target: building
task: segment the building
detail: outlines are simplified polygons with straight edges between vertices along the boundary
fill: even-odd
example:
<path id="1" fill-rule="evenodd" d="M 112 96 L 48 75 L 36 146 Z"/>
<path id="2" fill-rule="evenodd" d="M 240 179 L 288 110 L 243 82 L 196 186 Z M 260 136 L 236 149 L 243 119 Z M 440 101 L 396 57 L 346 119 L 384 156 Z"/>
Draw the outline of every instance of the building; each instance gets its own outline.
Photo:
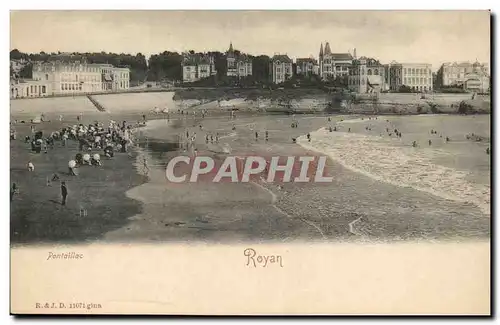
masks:
<path id="1" fill-rule="evenodd" d="M 183 60 L 181 64 L 182 68 L 183 78 L 183 82 L 194 82 L 199 80 L 204 79 L 216 74 L 214 59 L 211 55 L 201 54 L 183 53 Z"/>
<path id="2" fill-rule="evenodd" d="M 278 84 L 282 83 L 289 79 L 293 77 L 293 63 L 291 59 L 286 55 L 275 54 L 271 59 L 269 73 L 270 71 L 270 78 L 273 83 Z"/>
<path id="3" fill-rule="evenodd" d="M 227 76 L 238 77 L 244 77 L 252 75 L 252 62 L 251 58 L 247 55 L 233 49 L 232 43 L 230 43 L 230 47 L 226 53 L 227 69 Z"/>
<path id="4" fill-rule="evenodd" d="M 352 91 L 359 93 L 378 93 L 386 89 L 386 82 L 384 65 L 383 65 L 376 59 L 364 57 L 360 57 L 359 59 L 354 59 L 348 73 L 348 88 Z"/>
<path id="5" fill-rule="evenodd" d="M 297 75 L 308 76 L 314 75 L 318 73 L 319 69 L 318 62 L 313 58 L 297 58 L 296 61 L 296 70 Z"/>
<path id="6" fill-rule="evenodd" d="M 390 90 L 395 91 L 399 91 L 403 85 L 414 91 L 421 92 L 426 92 L 433 91 L 432 65 L 425 63 L 400 63 L 393 61 L 391 64 L 384 66 L 386 73 L 386 79 L 389 83 Z"/>
<path id="7" fill-rule="evenodd" d="M 334 79 L 340 76 L 345 76 L 349 75 L 349 70 L 352 64 L 353 56 L 349 53 L 332 53 L 328 42 L 326 42 L 324 51 L 323 49 L 323 45 L 321 42 L 319 57 L 319 74 L 322 80 Z"/>
<path id="8" fill-rule="evenodd" d="M 41 97 L 47 97 L 51 92 L 50 83 L 41 80 L 23 79 L 11 79 L 10 84 L 10 99 L 20 98 Z"/>
<path id="9" fill-rule="evenodd" d="M 444 63 L 438 70 L 436 75 L 437 87 L 452 87 L 454 86 L 462 88 L 462 87 L 466 90 L 480 92 L 488 92 L 490 80 L 489 65 L 485 63 L 480 63 L 476 61 L 475 63 L 466 62 L 456 63 Z"/>
<path id="10" fill-rule="evenodd" d="M 68 63 L 59 61 L 54 61 L 50 62 L 34 62 L 32 70 L 32 80 L 42 83 L 46 86 L 48 96 L 59 95 L 69 95 L 104 92 L 112 92 L 121 91 L 129 89 L 130 75 L 130 69 L 123 67 L 115 67 L 109 64 L 90 64 L 78 61 Z"/>

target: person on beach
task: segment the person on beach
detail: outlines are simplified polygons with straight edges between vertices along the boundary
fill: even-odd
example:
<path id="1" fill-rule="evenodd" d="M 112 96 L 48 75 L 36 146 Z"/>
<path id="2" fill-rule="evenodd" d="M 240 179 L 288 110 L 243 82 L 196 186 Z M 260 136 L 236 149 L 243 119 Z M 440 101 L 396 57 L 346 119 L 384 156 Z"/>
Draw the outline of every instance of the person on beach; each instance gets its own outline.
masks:
<path id="1" fill-rule="evenodd" d="M 258 140 L 258 133 L 256 130 L 255 135 L 255 139 Z"/>
<path id="2" fill-rule="evenodd" d="M 146 157 L 147 156 L 143 156 L 143 168 L 145 176 L 148 176 L 149 174 L 149 169 Z"/>
<path id="3" fill-rule="evenodd" d="M 268 137 L 269 135 L 267 129 L 265 132 L 265 141 L 267 142 L 268 141 Z"/>
<path id="4" fill-rule="evenodd" d="M 28 171 L 32 172 L 32 170 L 33 172 L 35 168 L 32 162 L 30 160 L 27 165 Z"/>
<path id="5" fill-rule="evenodd" d="M 206 140 L 206 144 L 208 144 L 209 140 L 209 137 L 207 133 L 205 139 Z"/>
<path id="6" fill-rule="evenodd" d="M 432 141 L 429 139 L 428 143 L 430 147 L 432 145 Z"/>
<path id="7" fill-rule="evenodd" d="M 310 133 L 307 133 L 307 138 L 309 142 L 311 141 L 311 137 Z"/>
<path id="8" fill-rule="evenodd" d="M 61 192 L 62 200 L 61 205 L 65 206 L 66 205 L 66 201 L 68 193 L 65 181 L 61 182 Z"/>
<path id="9" fill-rule="evenodd" d="M 413 141 L 412 145 L 413 147 L 417 147 L 417 142 L 415 141 Z"/>
<path id="10" fill-rule="evenodd" d="M 62 137 L 62 146 L 63 146 L 65 147 L 67 143 L 68 137 L 67 133 L 64 133 Z"/>
<path id="11" fill-rule="evenodd" d="M 63 119 L 63 115 L 59 115 L 59 120 L 61 123 Z"/>
<path id="12" fill-rule="evenodd" d="M 351 132 L 351 128 L 350 129 L 349 127 L 348 132 Z"/>
<path id="13" fill-rule="evenodd" d="M 446 137 L 446 142 L 449 142 L 450 140 L 450 138 L 448 137 Z"/>
<path id="14" fill-rule="evenodd" d="M 487 148 L 486 150 L 486 154 L 489 155 L 490 153 L 490 148 Z"/>
<path id="15" fill-rule="evenodd" d="M 68 163 L 68 167 L 69 175 L 72 176 L 77 176 L 77 175 L 74 169 L 75 169 L 76 165 L 76 161 L 74 160 L 70 160 Z"/>
<path id="16" fill-rule="evenodd" d="M 14 196 L 14 195 L 18 193 L 18 189 L 16 183 L 14 183 L 13 182 L 12 187 L 10 191 L 10 200 L 12 203 Z"/>

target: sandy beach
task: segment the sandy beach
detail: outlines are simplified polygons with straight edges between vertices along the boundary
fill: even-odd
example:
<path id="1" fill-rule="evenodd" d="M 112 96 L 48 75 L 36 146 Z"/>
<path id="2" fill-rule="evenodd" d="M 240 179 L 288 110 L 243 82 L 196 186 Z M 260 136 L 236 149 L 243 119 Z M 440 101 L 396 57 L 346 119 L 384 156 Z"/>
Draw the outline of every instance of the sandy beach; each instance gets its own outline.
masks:
<path id="1" fill-rule="evenodd" d="M 248 112 L 237 112 L 234 118 L 213 103 L 182 107 L 186 114 L 180 114 L 171 94 L 158 93 L 147 101 L 134 104 L 123 96 L 118 103 L 110 97 L 99 101 L 110 110 L 102 113 L 80 104 L 76 109 L 83 111 L 83 123 L 114 120 L 134 123 L 147 114 L 148 126 L 137 130 L 135 144 L 127 154 L 119 154 L 93 171 L 84 168 L 76 179 L 69 179 L 71 209 L 61 209 L 58 203 L 58 188 L 46 188 L 45 178 L 57 171 L 64 174 L 68 159 L 77 153 L 76 142 L 65 148 L 58 146 L 47 154 L 31 154 L 21 139 L 29 132 L 29 124 L 17 124 L 18 141 L 11 141 L 11 180 L 17 182 L 22 190 L 11 206 L 12 233 L 13 243 L 27 243 L 34 241 L 60 241 L 125 242 L 131 240 L 143 242 L 157 241 L 260 242 L 321 241 L 457 240 L 488 238 L 490 231 L 488 219 L 471 200 L 448 197 L 408 184 L 401 186 L 400 179 L 376 177 L 376 170 L 384 170 L 384 153 L 398 156 L 399 149 L 365 141 L 370 135 L 356 116 L 330 115 L 330 122 L 324 114 L 294 116 Z M 219 163 L 228 155 L 239 156 L 328 156 L 326 172 L 333 177 L 332 183 L 285 183 L 281 185 L 256 180 L 249 183 L 220 183 L 204 182 L 180 184 L 169 183 L 165 176 L 165 166 L 173 156 L 193 154 L 184 148 L 185 131 L 197 133 L 196 144 L 198 155 L 210 156 Z M 75 108 L 66 104 L 78 99 L 67 98 L 65 104 L 57 99 L 46 99 L 36 112 L 45 112 L 51 102 L 56 108 L 47 116 L 51 121 L 35 126 L 45 132 L 76 123 Z M 11 112 L 13 119 L 28 119 L 29 115 L 18 100 Z M 153 114 L 151 107 L 173 107 L 168 121 L 163 114 Z M 23 167 L 30 158 L 37 167 L 36 176 L 27 175 Z M 92 217 L 84 219 L 77 217 L 80 205 L 87 207 Z M 444 167 L 424 179 L 430 182 L 446 174 Z M 219 143 L 206 142 L 206 134 L 220 137 Z M 21 203 L 25 200 L 37 202 L 28 209 Z M 401 172 L 408 171 L 409 165 L 400 161 Z M 339 131 L 330 133 L 325 128 L 335 125 Z M 480 197 L 471 186 L 470 196 Z M 451 186 L 445 179 L 436 185 Z M 374 169 L 374 174 L 362 169 L 367 166 Z M 310 143 L 305 138 L 307 132 L 313 136 Z M 201 117 L 201 109 L 207 109 L 207 116 Z M 290 128 L 294 120 L 298 122 L 298 128 Z M 265 130 L 269 132 L 269 141 L 264 140 Z M 64 121 L 58 122 L 58 115 L 64 115 Z M 366 156 L 358 156 L 357 152 L 366 152 Z M 397 172 L 398 165 L 390 162 Z M 398 146 L 406 146 L 403 140 Z M 371 161 L 380 165 L 366 164 Z"/>

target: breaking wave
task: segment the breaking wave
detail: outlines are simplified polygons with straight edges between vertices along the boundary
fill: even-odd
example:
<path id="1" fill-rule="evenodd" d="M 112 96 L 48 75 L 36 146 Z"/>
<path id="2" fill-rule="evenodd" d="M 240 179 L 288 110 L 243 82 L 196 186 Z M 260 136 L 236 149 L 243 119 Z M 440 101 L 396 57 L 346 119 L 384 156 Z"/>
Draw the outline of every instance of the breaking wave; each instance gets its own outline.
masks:
<path id="1" fill-rule="evenodd" d="M 407 187 L 432 194 L 445 199 L 471 203 L 479 207 L 484 214 L 490 216 L 490 186 L 486 184 L 476 184 L 467 180 L 468 173 L 434 163 L 417 149 L 412 147 L 397 147 L 378 137 L 353 133 L 337 132 L 329 132 L 323 128 L 311 133 L 311 143 L 304 135 L 298 138 L 297 143 L 309 150 L 320 152 L 327 155 L 350 170 L 363 174 L 373 179 L 402 187 Z"/>

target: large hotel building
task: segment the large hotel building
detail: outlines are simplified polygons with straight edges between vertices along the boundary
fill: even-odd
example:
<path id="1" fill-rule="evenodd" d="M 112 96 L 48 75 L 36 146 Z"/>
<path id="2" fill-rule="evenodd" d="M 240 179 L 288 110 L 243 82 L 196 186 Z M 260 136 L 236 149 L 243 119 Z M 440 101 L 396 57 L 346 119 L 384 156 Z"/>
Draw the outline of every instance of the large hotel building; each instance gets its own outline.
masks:
<path id="1" fill-rule="evenodd" d="M 115 67 L 110 64 L 90 64 L 77 61 L 69 63 L 58 61 L 54 62 L 36 62 L 33 64 L 32 79 L 28 80 L 11 80 L 11 98 L 34 97 L 41 97 L 63 95 L 92 94 L 93 93 L 114 92 L 126 90 L 130 87 L 130 68 Z"/>
<path id="2" fill-rule="evenodd" d="M 403 85 L 414 91 L 423 92 L 430 92 L 434 89 L 431 67 L 432 69 L 432 64 L 422 63 L 399 63 L 393 61 L 392 63 L 385 66 L 386 74 L 386 79 L 388 82 L 392 91 L 398 91 Z"/>

